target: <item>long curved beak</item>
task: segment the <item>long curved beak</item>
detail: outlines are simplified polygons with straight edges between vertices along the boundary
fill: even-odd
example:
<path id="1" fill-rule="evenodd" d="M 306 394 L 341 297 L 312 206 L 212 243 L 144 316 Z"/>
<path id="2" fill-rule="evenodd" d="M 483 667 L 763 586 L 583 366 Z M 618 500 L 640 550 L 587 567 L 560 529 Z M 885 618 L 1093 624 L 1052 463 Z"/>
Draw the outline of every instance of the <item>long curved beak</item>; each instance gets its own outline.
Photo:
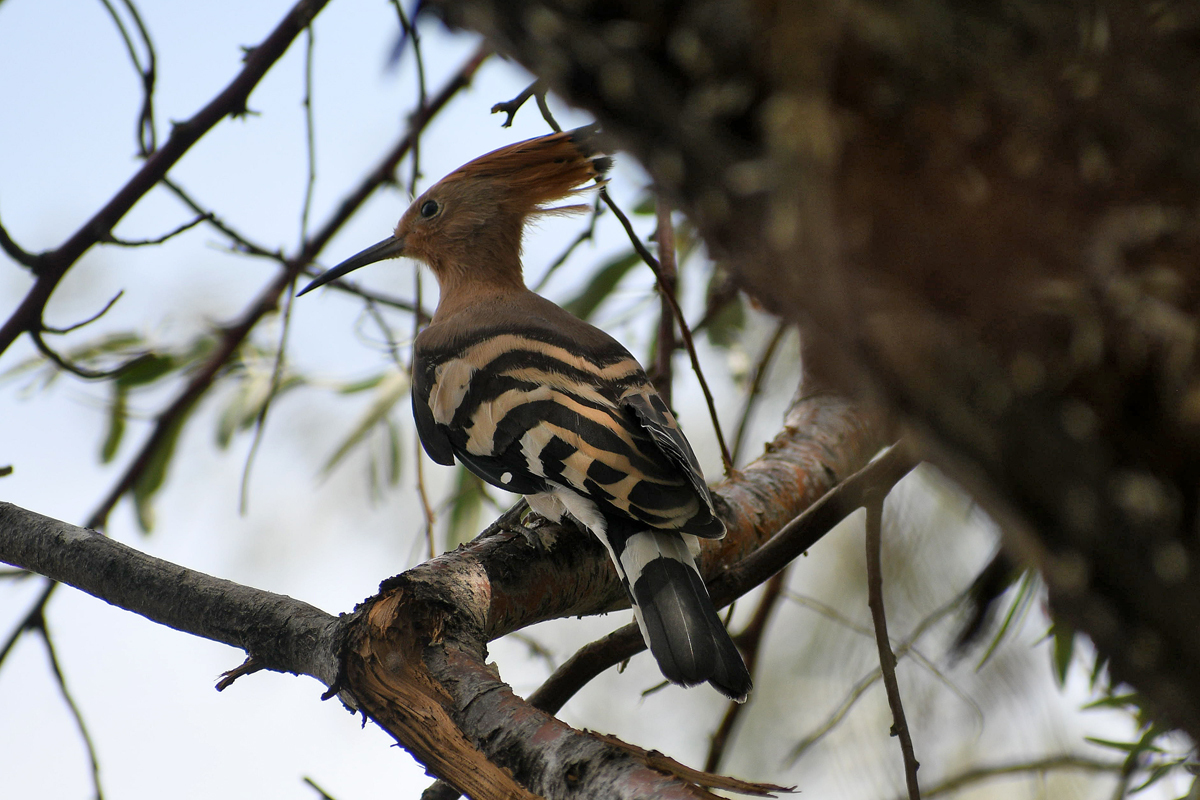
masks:
<path id="1" fill-rule="evenodd" d="M 303 290 L 297 293 L 297 297 L 304 295 L 316 288 L 339 278 L 358 268 L 386 259 L 400 257 L 404 252 L 404 240 L 393 236 L 369 247 L 323 273 L 306 286 Z"/>

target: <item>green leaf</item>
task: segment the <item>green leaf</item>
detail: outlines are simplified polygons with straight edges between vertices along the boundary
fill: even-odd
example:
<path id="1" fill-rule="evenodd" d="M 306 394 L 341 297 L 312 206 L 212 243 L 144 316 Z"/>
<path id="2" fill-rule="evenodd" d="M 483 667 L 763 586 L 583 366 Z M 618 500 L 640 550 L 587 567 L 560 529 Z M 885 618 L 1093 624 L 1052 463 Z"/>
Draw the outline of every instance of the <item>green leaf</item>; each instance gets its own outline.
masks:
<path id="1" fill-rule="evenodd" d="M 655 215 L 657 210 L 657 197 L 652 193 L 647 193 L 640 197 L 631 211 L 633 215 Z"/>
<path id="2" fill-rule="evenodd" d="M 986 664 L 1000 644 L 1015 627 L 1025 615 L 1035 599 L 1038 584 L 1036 574 L 1028 570 L 1020 574 L 1021 578 L 1018 588 L 1011 601 L 1004 619 L 976 667 L 977 672 Z"/>
<path id="3" fill-rule="evenodd" d="M 103 464 L 110 463 L 115 456 L 118 450 L 125 431 L 127 412 L 127 389 L 118 382 L 113 384 L 113 394 L 109 410 L 108 427 L 105 439 L 102 445 L 100 457 Z"/>
<path id="4" fill-rule="evenodd" d="M 1099 708 L 1109 708 L 1120 709 L 1129 706 L 1135 706 L 1140 704 L 1140 695 L 1136 693 L 1128 693 L 1117 695 L 1110 695 L 1088 703 L 1081 707 L 1083 710 L 1087 710 Z"/>
<path id="5" fill-rule="evenodd" d="M 1061 622 L 1055 622 L 1051 627 L 1049 635 L 1053 638 L 1053 661 L 1056 679 L 1060 687 L 1065 685 L 1073 653 L 1075 638 L 1075 631 Z"/>
<path id="6" fill-rule="evenodd" d="M 1140 784 L 1130 789 L 1130 794 L 1137 793 L 1147 788 L 1162 778 L 1181 765 L 1180 761 L 1169 761 L 1157 765 L 1150 769 L 1148 777 Z"/>
<path id="7" fill-rule="evenodd" d="M 707 338 L 714 346 L 727 349 L 735 343 L 744 329 L 746 321 L 746 315 L 744 302 L 741 296 L 737 295 L 710 319 L 706 330 Z"/>
<path id="8" fill-rule="evenodd" d="M 117 385 L 125 389 L 149 384 L 168 374 L 179 366 L 177 359 L 173 355 L 148 352 L 135 358 L 116 378 Z"/>
<path id="9" fill-rule="evenodd" d="M 635 251 L 631 250 L 626 253 L 611 260 L 602 266 L 593 276 L 590 282 L 581 293 L 571 300 L 563 304 L 563 308 L 581 319 L 589 319 L 596 309 L 612 292 L 623 277 L 636 264 L 641 260 Z"/>
<path id="10" fill-rule="evenodd" d="M 151 453 L 145 468 L 141 472 L 131 489 L 139 525 L 144 533 L 150 533 L 154 526 L 153 498 L 164 483 L 180 434 L 188 418 L 196 406 L 194 402 L 191 406 L 183 410 L 175 419 L 166 431 L 162 439 Z"/>
<path id="11" fill-rule="evenodd" d="M 374 388 L 380 384 L 389 373 L 384 372 L 361 380 L 348 383 L 341 386 L 337 389 L 338 393 L 347 395 L 357 393 Z"/>
<path id="12" fill-rule="evenodd" d="M 451 502 L 448 518 L 447 541 L 448 546 L 453 547 L 470 540 L 478 531 L 478 525 L 486 488 L 482 480 L 459 464 L 457 470 L 457 488 Z"/>
<path id="13" fill-rule="evenodd" d="M 1089 736 L 1085 736 L 1084 740 L 1096 745 L 1113 749 L 1126 753 L 1131 752 L 1137 744 L 1129 742 L 1121 742 L 1112 740 L 1108 740 Z"/>
<path id="14" fill-rule="evenodd" d="M 389 373 L 376 386 L 373 400 L 344 441 L 338 447 L 322 468 L 323 473 L 328 474 L 358 445 L 362 442 L 374 426 L 384 421 L 395 404 L 407 395 L 409 384 L 409 375 L 397 370 Z"/>
<path id="15" fill-rule="evenodd" d="M 388 485 L 393 486 L 398 484 L 401 474 L 402 457 L 401 459 L 402 446 L 400 435 L 400 429 L 391 416 L 386 416 L 384 420 L 387 431 L 388 457 Z"/>

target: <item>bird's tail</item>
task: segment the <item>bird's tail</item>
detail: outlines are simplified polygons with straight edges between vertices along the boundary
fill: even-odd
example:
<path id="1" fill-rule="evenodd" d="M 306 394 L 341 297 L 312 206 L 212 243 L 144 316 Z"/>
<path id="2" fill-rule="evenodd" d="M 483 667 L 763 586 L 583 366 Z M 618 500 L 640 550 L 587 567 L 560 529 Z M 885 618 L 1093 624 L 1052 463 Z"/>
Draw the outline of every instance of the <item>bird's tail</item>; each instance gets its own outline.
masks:
<path id="1" fill-rule="evenodd" d="M 751 677 L 739 653 L 720 620 L 682 535 L 673 532 L 645 531 L 629 535 L 617 557 L 619 570 L 624 578 L 641 632 L 664 676 L 673 682 L 688 686 L 707 681 L 725 695 L 738 702 L 744 701 L 752 687 Z"/>

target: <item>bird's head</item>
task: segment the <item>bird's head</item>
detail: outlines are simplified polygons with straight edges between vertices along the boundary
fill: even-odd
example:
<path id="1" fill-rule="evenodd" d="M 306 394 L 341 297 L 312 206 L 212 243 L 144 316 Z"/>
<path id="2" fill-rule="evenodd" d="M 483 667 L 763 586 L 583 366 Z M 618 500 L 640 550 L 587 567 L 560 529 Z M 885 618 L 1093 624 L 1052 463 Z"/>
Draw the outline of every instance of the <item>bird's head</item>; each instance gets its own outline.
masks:
<path id="1" fill-rule="evenodd" d="M 543 136 L 504 147 L 473 160 L 446 176 L 414 201 L 400 219 L 392 236 L 357 254 L 319 276 L 298 294 L 303 294 L 368 264 L 405 255 L 430 265 L 444 293 L 461 285 L 488 283 L 522 283 L 520 257 L 522 235 L 527 220 L 538 215 L 571 213 L 587 209 L 586 205 L 553 206 L 548 205 L 601 184 L 612 161 L 595 146 L 596 126 Z"/>

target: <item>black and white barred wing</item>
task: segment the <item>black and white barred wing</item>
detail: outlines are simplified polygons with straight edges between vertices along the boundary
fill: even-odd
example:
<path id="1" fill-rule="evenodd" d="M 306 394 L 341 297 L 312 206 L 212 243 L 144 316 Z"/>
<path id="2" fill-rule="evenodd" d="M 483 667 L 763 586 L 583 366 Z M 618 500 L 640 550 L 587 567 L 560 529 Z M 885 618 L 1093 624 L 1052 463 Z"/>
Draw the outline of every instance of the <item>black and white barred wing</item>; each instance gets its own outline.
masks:
<path id="1" fill-rule="evenodd" d="M 702 538 L 721 538 L 726 532 L 724 524 L 716 515 L 711 493 L 707 485 L 695 454 L 663 399 L 648 384 L 627 390 L 621 400 L 622 404 L 631 410 L 641 426 L 648 434 L 659 451 L 676 465 L 681 475 L 686 478 L 697 495 L 703 502 L 704 508 L 693 518 L 687 532 Z"/>
<path id="2" fill-rule="evenodd" d="M 710 497 L 691 451 L 659 398 L 653 394 L 638 363 L 622 350 L 597 357 L 574 351 L 564 344 L 529 335 L 505 332 L 484 338 L 444 359 L 427 358 L 413 384 L 418 430 L 428 452 L 440 462 L 448 449 L 492 485 L 528 495 L 548 490 L 551 483 L 572 489 L 596 503 L 602 513 L 615 513 L 655 528 L 673 529 L 708 537 L 720 536 L 724 530 L 713 514 Z M 623 396 L 633 384 L 657 401 L 661 408 L 639 393 L 632 408 Z"/>

